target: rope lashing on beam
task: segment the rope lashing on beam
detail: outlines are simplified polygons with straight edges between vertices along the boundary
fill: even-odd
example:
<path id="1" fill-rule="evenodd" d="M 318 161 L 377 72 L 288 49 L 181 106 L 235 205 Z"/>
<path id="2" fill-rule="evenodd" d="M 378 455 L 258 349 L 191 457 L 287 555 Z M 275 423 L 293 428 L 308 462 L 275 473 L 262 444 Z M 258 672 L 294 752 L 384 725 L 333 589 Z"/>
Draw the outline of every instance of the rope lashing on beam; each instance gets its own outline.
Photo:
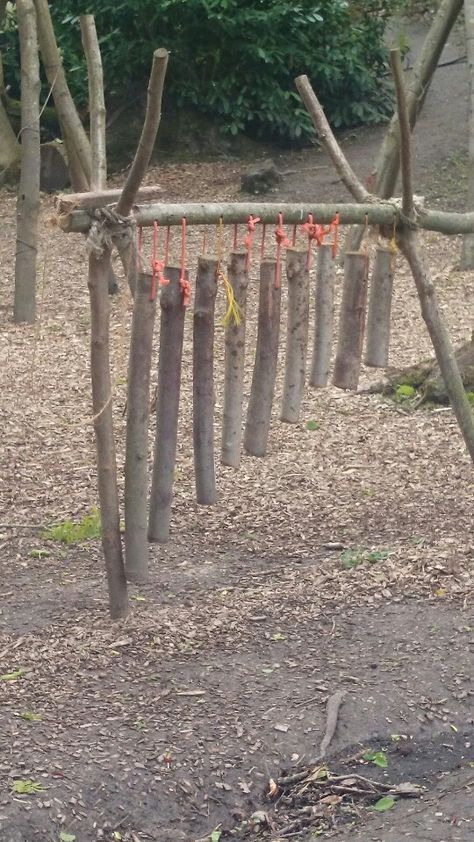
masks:
<path id="1" fill-rule="evenodd" d="M 105 248 L 111 249 L 113 245 L 115 237 L 119 235 L 124 246 L 126 239 L 132 240 L 135 226 L 135 221 L 133 217 L 125 217 L 119 214 L 113 206 L 107 206 L 89 211 L 92 220 L 86 241 L 86 249 L 88 254 L 93 254 L 99 258 L 102 256 Z"/>

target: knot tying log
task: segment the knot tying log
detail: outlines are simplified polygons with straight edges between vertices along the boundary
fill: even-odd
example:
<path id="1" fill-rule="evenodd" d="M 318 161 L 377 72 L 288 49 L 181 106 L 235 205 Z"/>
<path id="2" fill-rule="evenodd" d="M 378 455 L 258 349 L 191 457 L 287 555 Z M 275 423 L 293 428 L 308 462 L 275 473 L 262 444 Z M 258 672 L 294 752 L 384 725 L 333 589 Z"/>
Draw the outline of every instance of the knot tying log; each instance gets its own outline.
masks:
<path id="1" fill-rule="evenodd" d="M 92 254 L 100 258 L 103 254 L 105 248 L 112 249 L 115 237 L 120 236 L 122 248 L 126 241 L 131 243 L 135 224 L 134 218 L 127 216 L 123 216 L 117 212 L 115 206 L 110 205 L 89 211 L 92 220 L 86 241 L 86 249 L 88 254 Z"/>

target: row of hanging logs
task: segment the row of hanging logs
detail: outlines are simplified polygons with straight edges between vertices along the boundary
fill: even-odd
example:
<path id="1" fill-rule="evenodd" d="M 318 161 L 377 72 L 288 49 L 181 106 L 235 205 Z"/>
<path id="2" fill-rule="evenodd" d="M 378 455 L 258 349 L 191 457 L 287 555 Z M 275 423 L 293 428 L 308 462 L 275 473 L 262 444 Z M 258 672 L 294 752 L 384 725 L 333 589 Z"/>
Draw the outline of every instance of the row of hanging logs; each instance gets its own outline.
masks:
<path id="1" fill-rule="evenodd" d="M 241 463 L 247 290 L 255 237 L 259 224 L 262 231 L 260 251 L 260 277 L 257 338 L 252 381 L 243 435 L 243 447 L 248 454 L 261 457 L 266 454 L 278 361 L 282 267 L 282 255 L 286 251 L 286 277 L 288 288 L 287 335 L 281 421 L 298 423 L 306 376 L 310 292 L 309 279 L 316 244 L 315 330 L 308 384 L 319 389 L 328 384 L 334 329 L 334 267 L 338 244 L 339 216 L 327 226 L 317 224 L 310 216 L 300 228 L 308 243 L 304 249 L 297 245 L 297 226 L 288 238 L 280 213 L 274 233 L 276 252 L 274 257 L 265 256 L 266 229 L 257 216 L 249 218 L 243 246 L 239 248 L 237 225 L 227 268 L 222 264 L 223 224 L 218 224 L 216 257 L 199 256 L 194 293 L 193 326 L 193 432 L 196 496 L 198 504 L 211 505 L 216 502 L 214 435 L 214 335 L 216 295 L 220 282 L 226 290 L 224 387 L 221 462 L 236 469 Z M 151 270 L 146 272 L 142 264 L 142 231 L 138 232 L 138 276 L 133 313 L 128 380 L 125 486 L 126 562 L 127 579 L 139 582 L 147 551 L 144 540 L 163 543 L 169 539 L 172 495 L 176 455 L 185 312 L 192 294 L 186 262 L 186 219 L 182 219 L 180 266 L 169 266 L 170 228 L 165 228 L 162 258 L 159 254 L 159 226 L 154 223 Z M 362 357 L 368 282 L 368 248 L 344 255 L 344 279 L 332 384 L 343 389 L 357 390 Z M 372 274 L 367 326 L 365 364 L 384 368 L 388 362 L 395 242 L 387 246 L 378 245 Z M 147 493 L 148 414 L 153 335 L 157 297 L 160 303 L 161 317 L 156 408 L 156 433 L 150 499 Z"/>

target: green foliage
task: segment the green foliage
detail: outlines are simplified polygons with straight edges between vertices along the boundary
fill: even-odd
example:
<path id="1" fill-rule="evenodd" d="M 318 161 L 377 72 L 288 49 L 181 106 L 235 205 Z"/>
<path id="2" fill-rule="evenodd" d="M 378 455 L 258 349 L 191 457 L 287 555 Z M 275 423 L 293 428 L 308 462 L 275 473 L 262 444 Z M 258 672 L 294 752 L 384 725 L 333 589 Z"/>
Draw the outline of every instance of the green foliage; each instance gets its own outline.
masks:
<path id="1" fill-rule="evenodd" d="M 20 714 L 22 719 L 29 722 L 35 722 L 43 720 L 41 714 L 30 711 L 25 711 Z"/>
<path id="2" fill-rule="evenodd" d="M 384 812 L 388 810 L 392 809 L 396 802 L 395 798 L 392 796 L 384 796 L 375 803 L 371 809 L 380 812 Z"/>
<path id="3" fill-rule="evenodd" d="M 0 681 L 7 681 L 5 682 L 15 681 L 23 676 L 26 671 L 24 668 L 19 668 L 12 672 L 0 675 Z"/>
<path id="4" fill-rule="evenodd" d="M 366 0 L 360 3 L 341 0 L 137 0 L 104 0 L 100 3 L 71 0 L 55 0 L 50 5 L 72 92 L 81 107 L 87 108 L 87 77 L 81 43 L 78 18 L 81 13 L 94 13 L 102 51 L 107 99 L 111 102 L 134 100 L 143 87 L 149 71 L 153 48 L 166 46 L 171 52 L 166 89 L 168 107 L 194 109 L 218 121 L 224 131 L 232 135 L 244 131 L 263 138 L 294 140 L 315 136 L 310 121 L 294 87 L 294 78 L 303 72 L 309 75 L 325 108 L 329 120 L 335 128 L 379 121 L 392 111 L 391 87 L 386 74 L 387 51 L 383 39 L 386 17 L 403 4 L 403 0 Z M 18 54 L 14 29 L 11 25 L 2 38 L 8 83 L 19 89 Z"/>
<path id="5" fill-rule="evenodd" d="M 361 548 L 348 548 L 341 553 L 341 560 L 342 564 L 345 569 L 352 569 L 364 563 L 374 564 L 387 558 L 390 553 L 386 550 L 373 551 Z"/>
<path id="6" fill-rule="evenodd" d="M 411 400 L 416 396 L 416 389 L 412 386 L 408 384 L 400 384 L 397 388 L 394 394 L 394 400 L 400 403 Z"/>
<path id="7" fill-rule="evenodd" d="M 39 793 L 44 791 L 44 787 L 41 783 L 34 781 L 30 779 L 18 779 L 13 782 L 11 788 L 14 793 L 19 794 L 32 794 Z"/>
<path id="8" fill-rule="evenodd" d="M 100 512 L 95 506 L 90 515 L 85 516 L 81 521 L 77 522 L 70 520 L 66 520 L 59 523 L 55 524 L 45 531 L 42 536 L 45 539 L 61 542 L 68 545 L 81 542 L 85 540 L 101 537 L 101 527 Z"/>
<path id="9" fill-rule="evenodd" d="M 380 768 L 384 768 L 384 769 L 388 767 L 388 760 L 385 751 L 367 751 L 362 755 L 362 759 L 368 762 L 372 762 L 373 763 Z"/>
<path id="10" fill-rule="evenodd" d="M 470 404 L 470 405 L 474 406 L 474 392 L 472 391 L 467 391 L 466 394 L 468 400 Z"/>

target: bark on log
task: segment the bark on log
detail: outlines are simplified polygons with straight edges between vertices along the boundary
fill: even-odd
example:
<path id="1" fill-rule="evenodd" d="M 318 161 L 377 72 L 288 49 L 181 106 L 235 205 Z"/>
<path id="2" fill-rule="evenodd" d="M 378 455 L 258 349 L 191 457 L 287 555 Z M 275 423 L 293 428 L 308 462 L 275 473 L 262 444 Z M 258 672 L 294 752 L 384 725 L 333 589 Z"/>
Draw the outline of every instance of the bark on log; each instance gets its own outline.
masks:
<path id="1" fill-rule="evenodd" d="M 317 388 L 325 387 L 328 381 L 332 349 L 334 314 L 334 261 L 331 244 L 324 243 L 318 248 L 316 270 L 315 315 L 315 324 L 313 354 L 310 378 L 310 386 Z"/>
<path id="2" fill-rule="evenodd" d="M 286 270 L 288 285 L 287 324 L 287 331 L 284 381 L 281 420 L 288 423 L 299 423 L 301 403 L 304 395 L 309 319 L 309 282 L 308 251 L 288 248 L 286 252 Z"/>
<path id="3" fill-rule="evenodd" d="M 339 388 L 357 390 L 360 371 L 365 322 L 367 286 L 368 256 L 362 252 L 352 252 L 345 255 L 345 273 L 338 332 L 338 341 L 333 378 L 333 384 Z"/>
<path id="4" fill-rule="evenodd" d="M 149 512 L 148 537 L 151 542 L 166 543 L 169 539 L 172 494 L 176 456 L 182 355 L 185 309 L 182 302 L 182 291 L 180 285 L 181 268 L 175 267 L 166 267 L 164 273 L 170 283 L 162 289 L 160 298 L 161 312 L 161 320 L 158 377 L 158 390 L 156 406 L 156 430 L 154 458 Z"/>
<path id="5" fill-rule="evenodd" d="M 105 189 L 107 178 L 106 145 L 106 114 L 104 94 L 102 63 L 100 49 L 93 14 L 80 15 L 80 24 L 83 47 L 87 63 L 88 76 L 91 156 L 91 175 L 90 184 L 91 190 Z"/>
<path id="6" fill-rule="evenodd" d="M 280 316 L 281 286 L 276 284 L 276 260 L 265 258 L 260 265 L 260 286 L 257 339 L 254 368 L 245 430 L 244 443 L 246 452 L 254 456 L 262 457 L 266 455 L 278 359 Z"/>
<path id="7" fill-rule="evenodd" d="M 218 260 L 200 256 L 198 262 L 195 291 L 193 323 L 193 431 L 196 502 L 202 505 L 213 505 L 217 498 L 214 455 L 214 315 L 217 290 L 217 280 Z"/>
<path id="8" fill-rule="evenodd" d="M 36 315 L 36 272 L 39 210 L 40 200 L 40 135 L 39 102 L 40 85 L 36 15 L 33 0 L 18 0 L 17 7 L 21 62 L 21 108 L 22 118 L 21 141 L 21 171 L 17 202 L 17 229 L 15 271 L 14 321 L 33 323 Z"/>
<path id="9" fill-rule="evenodd" d="M 368 311 L 365 362 L 366 366 L 387 368 L 389 357 L 391 309 L 394 272 L 394 255 L 391 248 L 379 246 L 376 251 L 370 286 L 369 306 Z"/>
<path id="10" fill-rule="evenodd" d="M 148 434 L 150 403 L 150 376 L 156 307 L 156 295 L 152 296 L 153 275 L 146 273 L 140 273 L 137 280 L 134 302 L 131 332 L 128 374 L 125 474 L 125 568 L 127 580 L 136 583 L 143 583 L 149 580 L 147 526 L 148 494 Z"/>
<path id="11" fill-rule="evenodd" d="M 372 225 L 387 226 L 392 232 L 394 224 L 398 224 L 400 220 L 400 200 L 378 201 L 372 197 L 367 203 L 351 203 L 302 205 L 294 203 L 185 203 L 181 204 L 153 203 L 146 205 L 139 205 L 134 212 L 134 218 L 138 226 L 151 228 L 156 220 L 161 225 L 180 225 L 184 215 L 188 225 L 218 224 L 221 219 L 223 224 L 246 224 L 250 215 L 260 217 L 263 224 L 277 223 L 279 211 L 283 213 L 286 224 L 298 224 L 305 221 L 310 213 L 319 223 L 330 223 L 338 211 L 341 225 L 358 223 Z M 416 224 L 421 229 L 436 231 L 448 235 L 460 234 L 474 232 L 474 212 L 462 213 L 448 212 L 418 207 L 417 211 Z M 91 225 L 91 215 L 85 210 L 80 209 L 58 217 L 55 220 L 64 232 L 87 233 Z"/>
<path id="12" fill-rule="evenodd" d="M 55 210 L 59 217 L 70 214 L 75 210 L 84 209 L 97 209 L 116 203 L 120 197 L 122 192 L 122 188 L 106 189 L 58 195 L 55 202 Z M 141 204 L 151 202 L 155 199 L 159 198 L 159 194 L 163 192 L 163 188 L 159 186 L 141 186 L 137 192 L 135 199 L 135 204 Z"/>
<path id="13" fill-rule="evenodd" d="M 246 299 L 248 283 L 247 260 L 247 252 L 231 252 L 228 270 L 228 278 L 231 285 L 236 303 L 242 316 L 240 323 L 230 322 L 225 328 L 224 398 L 221 458 L 222 464 L 235 468 L 239 467 L 241 455 L 242 425 L 242 415 L 244 380 L 246 317 Z"/>
<path id="14" fill-rule="evenodd" d="M 110 612 L 113 619 L 123 617 L 128 613 L 127 585 L 125 576 L 121 542 L 116 460 L 112 410 L 112 386 L 110 372 L 109 347 L 109 313 L 110 309 L 107 282 L 110 265 L 110 249 L 105 247 L 102 257 L 98 258 L 92 253 L 89 258 L 89 276 L 88 283 L 91 313 L 91 365 L 92 397 L 97 460 L 98 488 L 101 519 L 101 537 L 107 577 Z"/>
<path id="15" fill-rule="evenodd" d="M 52 93 L 66 148 L 69 163 L 76 172 L 71 172 L 71 180 L 73 184 L 77 183 L 79 163 L 88 185 L 91 178 L 91 150 L 87 135 L 78 114 L 70 92 L 56 40 L 50 12 L 48 0 L 34 0 L 38 19 L 38 36 L 41 54 L 48 82 L 52 89 Z M 82 185 L 74 188 L 78 190 L 82 189 Z"/>

